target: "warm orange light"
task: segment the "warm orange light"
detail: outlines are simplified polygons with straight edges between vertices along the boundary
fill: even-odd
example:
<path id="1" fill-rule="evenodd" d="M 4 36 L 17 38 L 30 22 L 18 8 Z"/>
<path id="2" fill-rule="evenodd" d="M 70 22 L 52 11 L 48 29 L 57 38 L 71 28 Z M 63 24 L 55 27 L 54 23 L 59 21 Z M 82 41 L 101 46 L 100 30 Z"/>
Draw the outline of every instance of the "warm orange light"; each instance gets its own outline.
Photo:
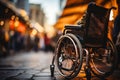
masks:
<path id="1" fill-rule="evenodd" d="M 12 31 L 14 28 L 14 22 L 15 21 L 11 20 L 9 22 L 9 27 Z"/>
<path id="2" fill-rule="evenodd" d="M 0 26 L 3 26 L 4 25 L 4 21 L 0 21 Z"/>
<path id="3" fill-rule="evenodd" d="M 37 34 L 37 31 L 34 29 L 33 29 L 30 36 L 33 37 Z"/>
<path id="4" fill-rule="evenodd" d="M 17 17 L 15 18 L 14 27 L 19 27 L 20 23 L 19 21 L 19 17 Z"/>
<path id="5" fill-rule="evenodd" d="M 15 21 L 14 26 L 17 27 L 19 26 L 19 21 Z"/>
<path id="6" fill-rule="evenodd" d="M 11 20 L 14 20 L 15 19 L 15 15 L 13 15 L 12 17 L 11 15 Z"/>
<path id="7" fill-rule="evenodd" d="M 25 25 L 20 22 L 19 23 L 17 29 L 18 32 L 25 33 L 26 30 Z"/>
<path id="8" fill-rule="evenodd" d="M 78 14 L 84 13 L 87 8 L 87 6 L 89 5 L 86 4 L 82 5 L 74 7 L 64 9 L 62 16 L 66 15 L 75 14 L 73 15 Z"/>

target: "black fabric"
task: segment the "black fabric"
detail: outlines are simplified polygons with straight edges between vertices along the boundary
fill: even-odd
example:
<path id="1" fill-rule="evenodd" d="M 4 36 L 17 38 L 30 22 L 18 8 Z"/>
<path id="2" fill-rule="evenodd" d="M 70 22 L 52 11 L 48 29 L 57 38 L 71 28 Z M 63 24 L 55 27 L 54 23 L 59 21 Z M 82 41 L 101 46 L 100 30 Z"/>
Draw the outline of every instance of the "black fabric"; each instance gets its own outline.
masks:
<path id="1" fill-rule="evenodd" d="M 81 39 L 80 40 L 80 41 L 83 40 L 82 43 L 87 47 L 105 47 L 106 45 L 107 37 L 108 27 L 108 23 L 109 19 L 110 9 L 107 9 L 103 7 L 99 6 L 95 5 L 97 4 L 91 3 L 88 6 L 88 7 L 84 17 L 81 20 L 78 25 L 79 26 L 69 25 L 65 26 L 65 28 L 64 32 L 67 33 L 72 33 L 76 35 L 77 36 L 81 36 L 77 38 Z"/>
<path id="2" fill-rule="evenodd" d="M 113 40 L 115 44 L 118 38 L 117 37 L 120 32 L 120 13 L 116 18 L 114 23 L 113 34 Z"/>
<path id="3" fill-rule="evenodd" d="M 90 4 L 88 7 L 87 11 L 88 15 L 87 17 L 88 17 L 86 21 L 86 28 L 85 43 L 86 45 L 91 47 L 92 46 L 96 46 L 94 47 L 99 46 L 105 46 L 107 38 L 108 23 L 109 17 L 109 10 L 103 7 L 95 5 L 96 4 Z"/>

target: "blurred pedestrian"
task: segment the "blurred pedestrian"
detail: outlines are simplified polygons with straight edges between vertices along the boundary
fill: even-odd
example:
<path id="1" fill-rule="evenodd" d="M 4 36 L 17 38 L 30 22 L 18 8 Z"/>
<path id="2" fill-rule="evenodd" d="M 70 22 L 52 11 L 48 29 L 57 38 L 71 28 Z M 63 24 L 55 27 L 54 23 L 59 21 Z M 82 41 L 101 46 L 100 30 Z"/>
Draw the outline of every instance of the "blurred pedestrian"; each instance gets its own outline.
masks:
<path id="1" fill-rule="evenodd" d="M 37 51 L 39 50 L 39 46 L 37 45 L 39 45 L 39 41 L 40 39 L 38 33 L 35 35 L 34 44 L 34 50 Z"/>
<path id="2" fill-rule="evenodd" d="M 0 55 L 3 56 L 5 51 L 4 46 L 4 32 L 3 27 L 4 26 L 0 25 Z"/>
<path id="3" fill-rule="evenodd" d="M 45 33 L 44 37 L 45 47 L 45 51 L 52 51 L 53 53 L 54 49 L 51 43 L 52 43 L 50 38 L 48 37 L 46 33 Z"/>
<path id="4" fill-rule="evenodd" d="M 0 21 L 0 55 L 6 56 L 7 54 L 8 56 L 9 50 L 9 36 L 8 29 L 7 31 L 5 27 L 7 26 L 4 25 L 4 21 Z"/>
<path id="5" fill-rule="evenodd" d="M 9 32 L 6 30 L 5 29 L 4 36 L 4 46 L 6 51 L 6 55 L 10 54 L 9 53 L 9 43 L 10 39 Z"/>

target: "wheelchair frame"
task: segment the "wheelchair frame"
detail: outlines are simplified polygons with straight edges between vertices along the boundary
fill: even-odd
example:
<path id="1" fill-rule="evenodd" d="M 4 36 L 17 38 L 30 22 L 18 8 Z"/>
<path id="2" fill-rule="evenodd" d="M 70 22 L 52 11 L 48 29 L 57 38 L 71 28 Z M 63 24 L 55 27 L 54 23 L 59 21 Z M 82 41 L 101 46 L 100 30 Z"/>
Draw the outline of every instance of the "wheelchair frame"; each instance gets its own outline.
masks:
<path id="1" fill-rule="evenodd" d="M 103 8 L 105 7 L 98 6 L 94 3 L 90 3 L 88 6 L 87 10 L 87 14 L 86 23 L 84 27 L 83 27 L 80 25 L 66 25 L 64 31 L 63 30 L 63 34 L 59 39 L 57 44 L 60 46 L 56 46 L 55 55 L 53 57 L 52 64 L 50 66 L 51 73 L 51 77 L 54 77 L 54 70 L 55 66 L 54 63 L 56 56 L 60 54 L 57 54 L 58 48 L 61 46 L 59 45 L 63 42 L 60 42 L 61 38 L 64 42 L 64 38 L 73 39 L 73 42 L 74 46 L 77 45 L 75 46 L 82 49 L 79 49 L 80 57 L 80 62 L 82 62 L 83 56 L 84 54 L 86 58 L 85 57 L 86 65 L 85 64 L 84 68 L 86 75 L 87 80 L 90 80 L 91 78 L 91 67 L 90 63 L 91 57 L 90 53 L 92 48 L 96 48 L 94 49 L 101 48 L 106 48 L 107 42 L 108 41 L 111 45 L 113 49 L 113 53 L 115 53 L 114 58 L 115 56 L 115 63 L 113 64 L 114 66 L 112 68 L 110 73 L 106 74 L 104 75 L 106 76 L 101 75 L 103 76 L 99 76 L 97 77 L 103 78 L 108 76 L 113 73 L 113 72 L 116 67 L 118 62 L 117 61 L 117 51 L 114 45 L 111 40 L 108 40 L 107 40 L 108 26 L 109 17 L 111 9 L 115 9 L 115 7 L 113 7 L 109 9 Z M 91 16 L 92 13 L 97 14 L 99 15 L 97 17 L 101 16 L 101 14 L 106 16 L 103 17 L 106 18 L 104 21 L 102 17 L 101 20 L 103 20 L 104 23 L 104 29 L 102 33 L 103 35 L 101 36 L 103 37 L 97 38 L 100 36 L 94 36 L 94 37 L 90 34 L 93 34 L 88 32 L 90 32 L 89 26 L 90 28 L 90 24 L 89 24 L 91 21 L 90 22 Z M 68 75 L 66 78 L 71 79 L 72 79 L 77 76 L 77 75 L 80 71 L 81 67 L 83 63 L 80 63 L 79 68 L 77 68 L 77 74 L 75 74 L 71 73 L 69 77 Z M 97 39 L 96 41 L 100 39 L 101 40 L 101 42 L 100 40 L 98 44 L 98 42 L 94 42 L 95 41 L 94 39 L 95 38 Z M 75 39 L 76 45 L 74 42 Z M 95 24 L 94 28 L 96 26 Z M 93 42 L 92 41 L 93 39 L 94 40 Z M 73 72 L 75 71 L 74 69 Z M 70 76 L 72 76 L 73 74 L 73 77 Z M 90 37 L 92 36 L 92 38 Z M 99 38 L 103 38 L 101 39 Z M 71 41 L 72 43 L 72 40 Z M 59 66 L 59 63 L 58 64 Z M 75 66 L 76 68 L 76 65 Z"/>

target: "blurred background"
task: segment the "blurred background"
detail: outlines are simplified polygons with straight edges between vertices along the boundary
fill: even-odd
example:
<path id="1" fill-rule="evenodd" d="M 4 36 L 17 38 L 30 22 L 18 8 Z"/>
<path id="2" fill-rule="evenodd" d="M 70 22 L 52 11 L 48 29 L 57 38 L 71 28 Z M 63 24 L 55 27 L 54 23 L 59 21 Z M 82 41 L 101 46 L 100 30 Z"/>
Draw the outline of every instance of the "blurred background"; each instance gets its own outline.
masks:
<path id="1" fill-rule="evenodd" d="M 93 1 L 97 4 L 107 8 L 109 8 L 112 6 L 118 7 L 117 3 L 117 0 L 0 0 L 0 34 L 0 56 L 6 55 L 13 54 L 16 52 L 22 51 L 26 51 L 35 50 L 35 51 L 42 50 L 47 50 L 54 51 L 55 44 L 59 36 L 62 32 L 65 24 L 76 24 L 76 22 L 80 20 L 84 13 L 87 7 L 88 3 Z M 111 37 L 112 30 L 113 28 L 113 24 L 114 20 L 118 13 L 118 10 L 114 10 L 111 12 L 110 21 L 110 26 L 109 33 L 109 37 Z"/>
<path id="2" fill-rule="evenodd" d="M 112 10 L 110 14 L 108 36 L 111 40 L 114 26 L 114 22 L 116 18 L 117 15 L 120 14 L 120 0 L 0 0 L 0 79 L 3 80 L 47 80 L 39 77 L 50 77 L 50 74 L 49 67 L 51 63 L 53 56 L 56 43 L 60 35 L 62 35 L 63 30 L 65 25 L 68 24 L 78 24 L 85 12 L 89 3 L 91 2 L 95 2 L 96 4 L 107 8 L 111 8 L 113 6 L 117 8 L 116 10 Z M 111 76 L 109 80 L 118 80 L 120 79 L 119 75 L 116 77 L 116 74 L 120 73 L 117 73 L 114 75 L 115 77 Z M 18 78 L 16 79 L 8 79 L 10 78 Z M 119 46 L 117 50 L 120 50 Z M 119 45 L 120 43 L 120 38 L 119 40 Z M 40 73 L 44 72 L 43 73 L 43 74 Z M 120 36 L 120 31 L 119 34 Z"/>
<path id="3" fill-rule="evenodd" d="M 63 7 L 65 4 L 65 0 L 52 0 L 52 2 L 51 2 L 48 0 L 39 0 L 41 1 L 35 0 L 0 0 L 0 33 L 1 31 L 0 38 L 1 39 L 0 46 L 0 56 L 5 56 L 11 54 L 13 54 L 17 52 L 23 51 L 27 51 L 36 50 L 34 51 L 43 50 L 48 50 L 53 51 L 54 49 L 54 44 L 51 39 L 55 36 L 56 33 L 55 32 L 54 25 L 60 15 L 61 12 Z"/>

